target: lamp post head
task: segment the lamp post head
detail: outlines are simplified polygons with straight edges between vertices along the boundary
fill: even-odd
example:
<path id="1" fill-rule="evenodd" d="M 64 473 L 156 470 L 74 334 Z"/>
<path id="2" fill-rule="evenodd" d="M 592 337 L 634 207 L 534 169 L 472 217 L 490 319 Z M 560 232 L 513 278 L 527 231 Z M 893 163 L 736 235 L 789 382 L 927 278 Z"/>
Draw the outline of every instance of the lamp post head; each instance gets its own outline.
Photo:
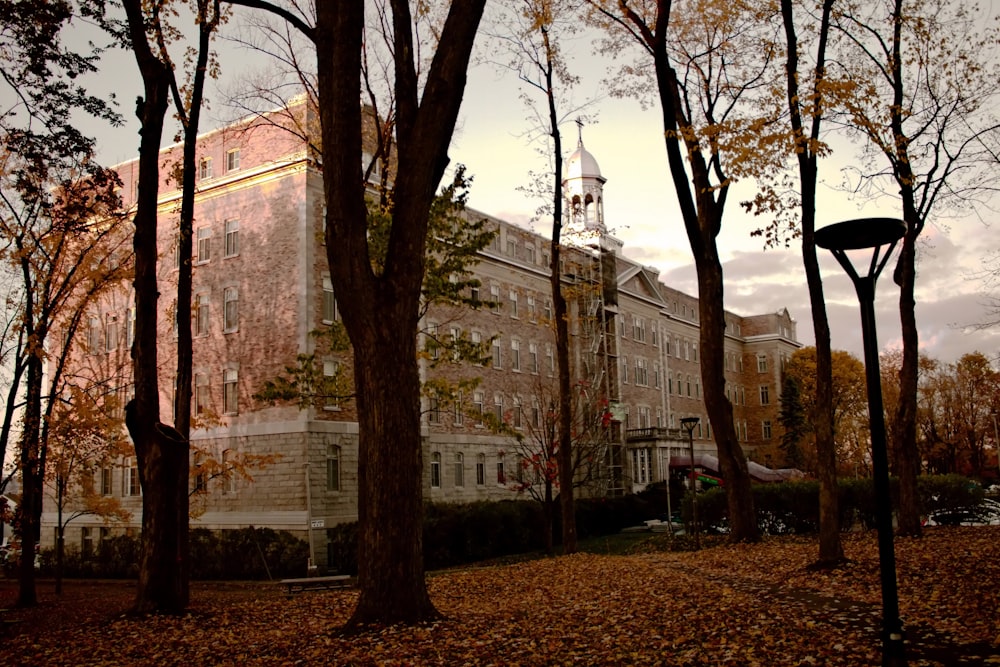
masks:
<path id="1" fill-rule="evenodd" d="M 819 229 L 815 233 L 816 246 L 831 250 L 849 250 L 873 248 L 898 241 L 906 233 L 906 225 L 902 220 L 894 218 L 862 218 L 835 223 Z"/>
<path id="2" fill-rule="evenodd" d="M 700 421 L 700 417 L 685 417 L 680 420 L 683 427 L 688 431 L 689 435 L 693 432 L 693 430 Z"/>

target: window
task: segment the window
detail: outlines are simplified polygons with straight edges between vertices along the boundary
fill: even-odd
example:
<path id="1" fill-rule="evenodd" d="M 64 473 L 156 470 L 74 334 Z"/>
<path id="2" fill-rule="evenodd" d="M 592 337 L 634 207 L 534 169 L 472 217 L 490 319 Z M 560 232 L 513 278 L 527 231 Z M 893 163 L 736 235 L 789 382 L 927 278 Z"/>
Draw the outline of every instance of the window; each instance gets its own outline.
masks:
<path id="1" fill-rule="evenodd" d="M 691 398 L 692 394 L 691 383 L 691 379 L 690 375 L 686 375 L 686 395 Z"/>
<path id="2" fill-rule="evenodd" d="M 772 436 L 772 428 L 771 421 L 765 419 L 762 423 L 762 435 L 764 440 L 770 440 Z"/>
<path id="3" fill-rule="evenodd" d="M 229 172 L 240 170 L 240 149 L 230 149 L 226 154 L 226 171 Z"/>
<path id="4" fill-rule="evenodd" d="M 101 495 L 106 496 L 112 495 L 113 489 L 113 469 L 109 466 L 102 466 L 100 470 L 100 483 Z"/>
<path id="5" fill-rule="evenodd" d="M 684 358 L 686 361 L 690 360 L 690 342 L 686 340 L 684 342 Z"/>
<path id="6" fill-rule="evenodd" d="M 430 396 L 428 399 L 428 422 L 436 424 L 440 422 L 440 408 L 438 396 Z"/>
<path id="7" fill-rule="evenodd" d="M 538 353 L 537 344 L 533 343 L 529 343 L 528 350 L 528 371 L 532 373 L 538 373 Z"/>
<path id="8" fill-rule="evenodd" d="M 195 473 L 194 484 L 194 492 L 203 493 L 207 491 L 207 473 L 204 469 L 202 461 L 202 455 L 196 452 L 194 458 L 194 463 L 192 468 Z"/>
<path id="9" fill-rule="evenodd" d="M 760 404 L 763 406 L 769 404 L 769 388 L 766 384 L 759 387 L 760 400 Z"/>
<path id="10" fill-rule="evenodd" d="M 501 309 L 500 294 L 500 287 L 497 285 L 491 285 L 490 289 L 491 301 L 491 309 L 494 314 L 499 314 Z"/>
<path id="11" fill-rule="evenodd" d="M 206 293 L 200 293 L 195 298 L 195 336 L 205 336 L 209 334 L 210 320 L 209 295 Z"/>
<path id="12" fill-rule="evenodd" d="M 463 424 L 464 420 L 464 414 L 463 395 L 461 391 L 458 391 L 454 403 L 454 416 L 453 425 L 459 426 Z"/>
<path id="13" fill-rule="evenodd" d="M 93 540 L 92 529 L 89 527 L 81 527 L 81 550 L 80 554 L 82 559 L 90 559 L 93 555 Z"/>
<path id="14" fill-rule="evenodd" d="M 551 344 L 546 344 L 546 356 L 547 360 L 548 372 L 551 376 L 555 371 L 555 363 L 554 352 Z"/>
<path id="15" fill-rule="evenodd" d="M 766 354 L 757 354 L 757 364 L 758 372 L 767 372 L 767 358 Z"/>
<path id="16" fill-rule="evenodd" d="M 118 331 L 117 316 L 113 314 L 107 314 L 105 327 L 106 337 L 105 335 L 106 350 L 109 352 L 116 350 L 118 346 Z"/>
<path id="17" fill-rule="evenodd" d="M 131 307 L 126 310 L 126 343 L 127 347 L 131 348 L 134 342 L 135 328 L 135 309 Z"/>
<path id="18" fill-rule="evenodd" d="M 197 240 L 197 257 L 196 262 L 200 264 L 209 262 L 211 258 L 211 227 L 199 227 L 196 232 Z"/>
<path id="19" fill-rule="evenodd" d="M 209 387 L 207 374 L 202 373 L 198 373 L 194 375 L 194 387 L 193 406 L 195 415 L 200 415 L 208 411 L 209 403 Z"/>
<path id="20" fill-rule="evenodd" d="M 482 336 L 480 332 L 476 331 L 472 331 L 470 335 L 470 340 L 474 348 L 475 360 L 475 365 L 479 366 L 483 365 L 481 358 L 483 354 L 482 345 Z"/>
<path id="21" fill-rule="evenodd" d="M 339 410 L 339 405 L 338 396 L 328 394 L 337 392 L 335 380 L 340 373 L 339 361 L 327 359 L 323 361 L 323 372 L 326 389 L 328 395 L 324 398 L 323 410 Z"/>
<path id="22" fill-rule="evenodd" d="M 340 466 L 340 456 L 341 448 L 337 445 L 328 443 L 326 455 L 326 487 L 328 491 L 341 491 Z"/>
<path id="23" fill-rule="evenodd" d="M 503 423 L 503 400 L 501 394 L 498 393 L 494 395 L 494 411 L 493 409 L 494 416 L 498 424 Z"/>
<path id="24" fill-rule="evenodd" d="M 649 407 L 637 407 L 638 419 L 638 428 L 643 429 L 651 427 L 651 412 Z"/>
<path id="25" fill-rule="evenodd" d="M 674 390 L 673 381 L 673 376 L 668 373 L 667 372 L 668 386 L 668 394 L 673 394 Z"/>
<path id="26" fill-rule="evenodd" d="M 483 424 L 484 410 L 485 412 L 484 401 L 484 394 L 481 392 L 475 392 L 473 398 L 473 412 L 477 419 L 480 426 Z"/>
<path id="27" fill-rule="evenodd" d="M 511 256 L 516 257 L 517 253 L 517 239 L 511 236 L 507 236 L 507 254 Z"/>
<path id="28" fill-rule="evenodd" d="M 511 370 L 516 371 L 520 371 L 520 342 L 517 340 L 511 340 L 511 357 L 510 361 L 511 365 Z"/>
<path id="29" fill-rule="evenodd" d="M 682 355 L 682 350 L 679 338 L 675 337 L 674 339 L 674 343 L 675 357 L 680 359 Z"/>
<path id="30" fill-rule="evenodd" d="M 626 385 L 629 381 L 628 376 L 628 360 L 626 356 L 621 356 L 621 382 Z"/>
<path id="31" fill-rule="evenodd" d="M 235 494 L 237 490 L 237 480 L 235 456 L 234 450 L 230 449 L 225 449 L 222 454 L 223 475 L 222 484 L 222 494 Z"/>
<path id="32" fill-rule="evenodd" d="M 208 157 L 202 157 L 199 163 L 199 179 L 202 180 L 212 178 L 213 173 L 212 166 L 212 158 Z"/>
<path id="33" fill-rule="evenodd" d="M 438 360 L 440 357 L 440 345 L 438 341 L 438 333 L 439 329 L 438 324 L 432 322 L 427 325 L 426 329 L 424 349 L 430 356 L 431 360 Z"/>
<path id="34" fill-rule="evenodd" d="M 503 452 L 499 452 L 497 456 L 497 485 L 506 485 L 505 462 L 505 456 Z"/>
<path id="35" fill-rule="evenodd" d="M 224 369 L 223 386 L 223 405 L 225 414 L 238 414 L 238 371 L 235 369 Z"/>
<path id="36" fill-rule="evenodd" d="M 98 354 L 100 349 L 101 339 L 101 320 L 97 317 L 90 317 L 88 321 L 87 334 L 87 347 L 89 352 L 93 354 Z"/>
<path id="37" fill-rule="evenodd" d="M 450 332 L 450 339 L 449 341 L 452 347 L 451 356 L 452 361 L 457 362 L 461 362 L 461 346 L 460 344 L 463 339 L 461 327 L 451 327 Z"/>
<path id="38" fill-rule="evenodd" d="M 328 324 L 338 320 L 337 304 L 331 278 L 329 274 L 324 274 L 322 278 L 322 288 L 323 292 L 322 303 L 322 322 Z"/>
<path id="39" fill-rule="evenodd" d="M 653 369 L 654 386 L 657 388 L 661 388 L 661 377 L 660 366 L 658 362 L 654 362 Z"/>
<path id="40" fill-rule="evenodd" d="M 464 454 L 460 452 L 455 454 L 454 463 L 454 483 L 455 487 L 464 487 Z"/>
<path id="41" fill-rule="evenodd" d="M 693 343 L 692 346 L 692 360 L 696 362 L 698 361 L 698 347 L 697 343 Z"/>
<path id="42" fill-rule="evenodd" d="M 514 290 L 509 291 L 510 313 L 511 318 L 518 318 L 519 314 L 518 309 L 518 293 Z"/>
<path id="43" fill-rule="evenodd" d="M 431 479 L 431 488 L 440 488 L 441 484 L 441 454 L 438 452 L 433 452 L 431 456 L 431 463 L 430 467 Z"/>
<path id="44" fill-rule="evenodd" d="M 651 341 L 653 346 L 658 346 L 658 326 L 654 322 L 651 327 Z"/>
<path id="45" fill-rule="evenodd" d="M 633 339 L 639 342 L 645 342 L 645 321 L 638 317 L 633 317 Z"/>
<path id="46" fill-rule="evenodd" d="M 480 287 L 478 284 L 470 285 L 470 299 L 472 302 L 474 308 L 478 308 L 481 304 L 481 298 Z"/>
<path id="47" fill-rule="evenodd" d="M 633 465 L 633 481 L 637 484 L 648 484 L 650 481 L 649 449 L 636 449 L 632 451 Z"/>
<path id="48" fill-rule="evenodd" d="M 486 455 L 481 453 L 477 455 L 476 466 L 476 486 L 484 486 L 485 484 Z"/>
<path id="49" fill-rule="evenodd" d="M 239 255 L 239 220 L 227 220 L 225 223 L 224 257 L 233 257 Z"/>
<path id="50" fill-rule="evenodd" d="M 497 369 L 502 369 L 502 352 L 499 338 L 494 338 L 492 341 L 492 366 Z"/>
<path id="51" fill-rule="evenodd" d="M 536 305 L 535 298 L 530 295 L 526 297 L 526 301 L 529 321 L 533 322 L 537 320 Z"/>
<path id="52" fill-rule="evenodd" d="M 225 333 L 234 332 L 238 330 L 239 316 L 239 299 L 237 287 L 229 287 L 224 290 L 223 297 L 224 304 L 223 319 L 223 329 Z"/>
<path id="53" fill-rule="evenodd" d="M 636 358 L 635 384 L 641 386 L 648 386 L 648 362 L 646 359 Z"/>
<path id="54" fill-rule="evenodd" d="M 547 321 L 552 321 L 552 304 L 550 299 L 546 299 L 544 303 L 543 313 L 544 317 Z"/>
<path id="55" fill-rule="evenodd" d="M 669 336 L 664 336 L 664 354 L 668 357 L 671 353 L 671 345 Z"/>
<path id="56" fill-rule="evenodd" d="M 515 398 L 512 410 L 511 421 L 514 428 L 519 429 L 523 428 L 522 417 L 522 406 L 519 398 Z"/>
<path id="57" fill-rule="evenodd" d="M 134 458 L 126 458 L 123 468 L 123 487 L 122 496 L 136 496 L 140 495 L 140 487 L 138 469 Z"/>

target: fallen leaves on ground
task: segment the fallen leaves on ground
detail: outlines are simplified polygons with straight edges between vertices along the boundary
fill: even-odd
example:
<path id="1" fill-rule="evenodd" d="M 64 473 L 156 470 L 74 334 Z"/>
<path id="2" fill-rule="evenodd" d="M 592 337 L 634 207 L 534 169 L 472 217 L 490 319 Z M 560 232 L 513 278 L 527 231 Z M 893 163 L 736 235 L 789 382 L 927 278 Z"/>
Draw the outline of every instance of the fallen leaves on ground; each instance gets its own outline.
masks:
<path id="1" fill-rule="evenodd" d="M 138 619 L 124 615 L 131 590 L 126 584 L 70 582 L 62 600 L 43 590 L 40 609 L 5 611 L 0 660 L 5 664 L 42 665 L 654 665 L 879 665 L 881 605 L 877 546 L 874 533 L 843 536 L 848 565 L 828 572 L 807 570 L 817 553 L 815 541 L 795 538 L 772 539 L 757 545 L 718 546 L 695 553 L 645 552 L 627 556 L 572 555 L 499 566 L 437 573 L 427 581 L 431 596 L 446 620 L 414 627 L 395 626 L 348 636 L 338 632 L 354 608 L 356 591 L 305 592 L 288 598 L 278 586 L 263 584 L 194 584 L 189 615 Z M 966 648 L 980 663 L 1000 654 L 1000 527 L 934 529 L 923 539 L 896 539 L 901 612 L 908 629 L 912 664 L 956 664 Z M 0 606 L 13 601 L 13 581 L 0 587 Z"/>

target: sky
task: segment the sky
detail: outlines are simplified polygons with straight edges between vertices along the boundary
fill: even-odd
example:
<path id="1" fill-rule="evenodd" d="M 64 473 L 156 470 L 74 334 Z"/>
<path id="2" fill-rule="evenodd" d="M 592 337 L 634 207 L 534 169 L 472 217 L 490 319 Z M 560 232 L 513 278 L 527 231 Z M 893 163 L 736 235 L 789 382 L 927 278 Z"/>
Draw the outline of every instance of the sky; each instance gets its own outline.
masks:
<path id="1" fill-rule="evenodd" d="M 583 144 L 595 157 L 607 182 L 604 187 L 605 215 L 610 232 L 624 243 L 625 256 L 659 270 L 662 282 L 691 294 L 697 294 L 696 274 L 667 167 L 659 107 L 643 109 L 636 100 L 604 97 L 586 108 L 589 119 L 582 129 Z M 471 67 L 465 98 L 450 154 L 453 164 L 463 163 L 474 178 L 469 206 L 548 235 L 548 221 L 531 221 L 539 203 L 517 189 L 529 182 L 529 173 L 545 170 L 548 163 L 528 135 L 532 125 L 516 75 L 484 63 Z M 1000 327 L 977 327 L 991 319 L 986 285 L 977 276 L 988 253 L 1000 248 L 1000 225 L 989 223 L 991 212 L 982 210 L 980 218 L 932 223 L 926 228 L 918 251 L 917 316 L 921 350 L 932 358 L 951 363 L 967 352 L 980 351 L 993 360 L 1000 358 Z M 797 323 L 798 340 L 807 345 L 814 343 L 811 315 L 799 248 L 765 251 L 761 240 L 749 234 L 760 222 L 742 212 L 737 202 L 753 195 L 752 183 L 741 183 L 730 196 L 719 241 L 725 279 L 725 308 L 743 316 L 787 309 Z M 124 128 L 98 128 L 100 158 L 109 165 L 132 158 L 139 143 L 130 104 L 142 88 L 135 62 L 128 53 L 108 57 L 96 85 L 114 88 L 123 106 Z M 894 201 L 862 202 L 832 186 L 841 181 L 841 170 L 856 158 L 856 147 L 838 147 L 831 158 L 822 162 L 817 227 L 857 217 L 900 216 Z M 833 346 L 862 357 L 859 305 L 850 279 L 827 251 L 819 251 Z M 262 67 L 258 57 L 225 46 L 222 50 L 222 77 L 209 93 L 214 102 L 203 121 L 203 130 L 211 130 L 235 116 L 222 102 L 227 86 L 250 67 Z M 897 288 L 890 279 L 894 256 L 876 287 L 876 317 L 880 350 L 901 347 Z M 581 79 L 575 94 L 578 100 L 593 98 L 610 72 L 585 38 L 567 46 L 571 70 Z M 571 118 L 561 127 L 566 158 L 576 148 L 578 128 Z"/>

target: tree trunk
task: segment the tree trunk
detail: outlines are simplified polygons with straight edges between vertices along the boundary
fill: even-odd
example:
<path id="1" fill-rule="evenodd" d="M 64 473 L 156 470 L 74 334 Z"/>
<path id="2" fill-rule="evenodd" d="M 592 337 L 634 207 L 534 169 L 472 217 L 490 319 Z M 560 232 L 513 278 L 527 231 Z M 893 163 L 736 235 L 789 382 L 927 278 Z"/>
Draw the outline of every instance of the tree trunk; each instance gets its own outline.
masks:
<path id="1" fill-rule="evenodd" d="M 667 55 L 666 34 L 669 23 L 669 3 L 662 0 L 658 3 L 656 29 L 650 45 L 656 70 L 657 86 L 663 117 L 668 165 L 697 271 L 700 325 L 701 369 L 706 409 L 716 441 L 721 470 L 724 478 L 731 529 L 730 537 L 735 542 L 752 542 L 760 539 L 747 463 L 737 437 L 732 415 L 732 404 L 725 395 L 724 345 L 725 319 L 723 292 L 723 272 L 716 241 L 720 229 L 728 186 L 713 187 L 710 168 L 691 132 L 690 121 L 685 117 L 678 80 Z M 681 147 L 681 134 L 689 138 L 685 139 L 686 159 Z"/>
<path id="2" fill-rule="evenodd" d="M 893 7 L 893 32 L 891 64 L 893 93 L 893 102 L 889 110 L 895 149 L 893 160 L 894 172 L 899 187 L 906 232 L 903 238 L 894 276 L 894 280 L 901 288 L 899 304 L 903 347 L 900 371 L 900 392 L 895 421 L 897 469 L 900 491 L 898 529 L 901 534 L 918 537 L 922 534 L 916 485 L 920 459 L 916 441 L 916 424 L 918 369 L 918 333 L 916 325 L 914 300 L 916 240 L 923 228 L 923 221 L 916 209 L 914 187 L 916 182 L 908 152 L 909 138 L 904 131 L 904 86 L 901 51 L 904 0 L 895 0 Z"/>
<path id="3" fill-rule="evenodd" d="M 545 496 L 543 502 L 543 507 L 545 526 L 545 546 L 547 555 L 552 555 L 554 552 L 554 540 L 553 536 L 554 524 L 554 510 L 555 504 L 552 492 L 552 482 L 546 478 L 545 485 Z"/>
<path id="4" fill-rule="evenodd" d="M 126 407 L 126 425 L 135 447 L 142 493 L 142 539 L 139 576 L 134 609 L 137 613 L 181 613 L 188 604 L 188 555 L 186 550 L 188 486 L 188 442 L 173 428 L 160 424 L 157 349 L 158 288 L 156 274 L 158 249 L 157 242 L 157 208 L 159 173 L 159 153 L 165 114 L 168 106 L 169 70 L 151 51 L 146 36 L 141 4 L 138 0 L 124 0 L 132 44 L 143 80 L 145 96 L 138 109 L 142 126 L 139 156 L 139 180 L 133 244 L 135 269 L 134 287 L 136 302 L 135 338 L 132 350 L 135 397 Z"/>
<path id="5" fill-rule="evenodd" d="M 829 324 L 815 242 L 815 224 L 817 169 L 817 155 L 804 134 L 801 100 L 799 93 L 798 41 L 791 0 L 782 0 L 781 5 L 787 43 L 786 73 L 791 126 L 796 136 L 801 195 L 802 258 L 808 285 L 816 349 L 816 400 L 812 416 L 815 431 L 819 485 L 819 566 L 831 566 L 844 561 L 839 522 L 839 493 L 836 471 L 836 451 L 833 419 L 832 356 Z M 833 0 L 824 0 L 823 6 L 813 85 L 816 107 L 811 117 L 811 139 L 818 140 L 824 104 L 820 84 L 825 72 L 825 54 Z"/>
<path id="6" fill-rule="evenodd" d="M 358 571 L 360 596 L 349 626 L 354 627 L 372 624 L 413 623 L 431 620 L 440 616 L 430 600 L 424 580 L 422 538 L 422 444 L 420 435 L 419 380 L 416 360 L 415 323 L 413 312 L 401 313 L 399 308 L 386 303 L 381 316 L 394 326 L 373 326 L 370 338 L 357 341 L 354 346 L 354 367 L 359 426 L 359 508 Z M 377 322 L 380 316 L 374 311 L 371 318 Z"/>
<path id="7" fill-rule="evenodd" d="M 428 597 L 423 571 L 422 536 L 422 444 L 420 434 L 420 392 L 416 342 L 430 205 L 448 162 L 447 152 L 465 88 L 467 64 L 486 0 L 453 5 L 444 24 L 422 93 L 418 89 L 410 9 L 406 0 L 391 0 L 398 165 L 392 199 L 392 224 L 386 256 L 374 270 L 368 242 L 365 188 L 358 157 L 362 150 L 362 113 L 359 102 L 365 1 L 355 1 L 317 4 L 316 46 L 325 197 L 327 204 L 327 256 L 345 327 L 354 349 L 354 370 L 359 424 L 358 513 L 359 600 L 348 627 L 428 621 L 440 616 Z"/>
<path id="8" fill-rule="evenodd" d="M 922 531 L 917 480 L 920 466 L 919 453 L 916 442 L 916 417 L 918 384 L 919 344 L 915 313 L 915 246 L 917 234 L 914 227 L 908 224 L 908 230 L 903 239 L 895 279 L 901 287 L 899 305 L 903 348 L 899 376 L 900 392 L 893 432 L 897 438 L 893 449 L 896 456 L 896 472 L 899 482 L 899 496 L 898 531 L 901 535 L 921 537 Z"/>
<path id="9" fill-rule="evenodd" d="M 723 273 L 714 242 L 703 249 L 696 263 L 698 277 L 701 359 L 701 369 L 706 409 L 716 442 L 721 471 L 724 479 L 732 542 L 754 542 L 760 540 L 749 473 L 746 458 L 739 444 L 732 417 L 732 405 L 725 395 L 724 344 Z"/>
<path id="10" fill-rule="evenodd" d="M 21 441 L 20 464 L 22 479 L 22 498 L 18 506 L 19 532 L 21 543 L 21 553 L 19 567 L 19 588 L 17 607 L 29 607 L 37 605 L 37 597 L 35 569 L 35 554 L 40 534 L 40 522 L 43 490 L 44 460 L 40 439 L 41 399 L 43 376 L 43 364 L 39 354 L 31 352 L 34 334 L 29 332 L 29 355 L 26 361 L 26 391 Z"/>

